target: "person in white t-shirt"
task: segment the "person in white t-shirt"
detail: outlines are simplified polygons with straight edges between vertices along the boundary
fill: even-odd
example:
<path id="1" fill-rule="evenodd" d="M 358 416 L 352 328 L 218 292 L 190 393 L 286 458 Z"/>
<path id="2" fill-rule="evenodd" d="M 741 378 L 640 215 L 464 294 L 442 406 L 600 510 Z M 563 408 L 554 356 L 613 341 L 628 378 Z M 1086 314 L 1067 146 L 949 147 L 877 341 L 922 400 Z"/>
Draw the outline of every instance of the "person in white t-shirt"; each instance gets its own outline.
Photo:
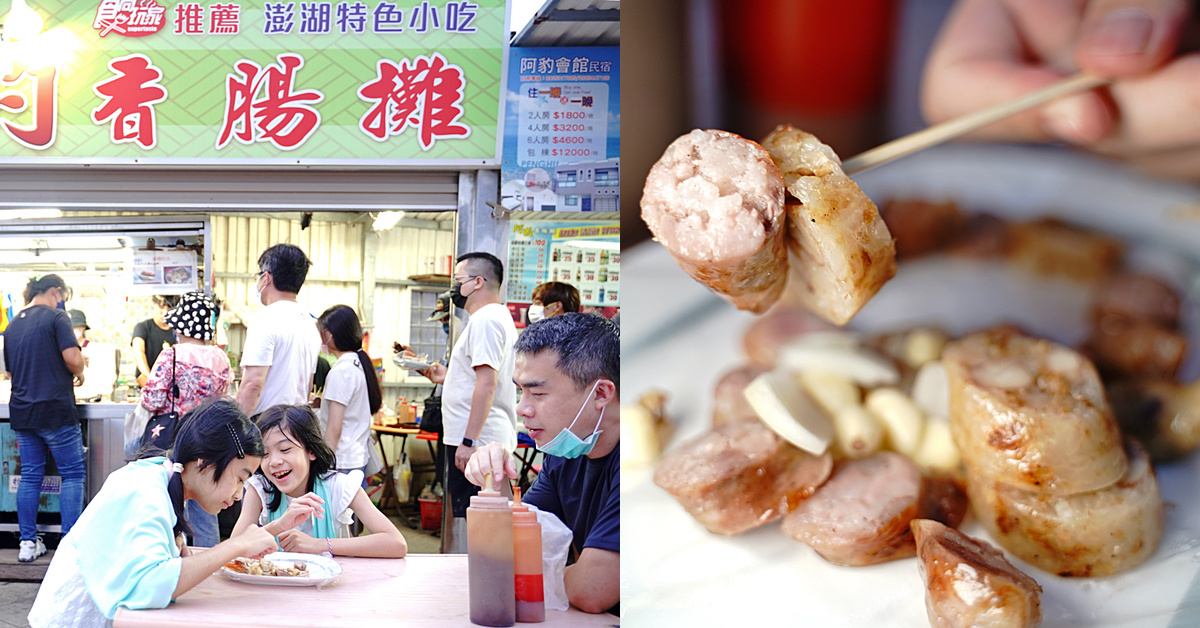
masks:
<path id="1" fill-rule="evenodd" d="M 297 295 L 304 282 L 311 262 L 300 248 L 289 244 L 277 244 L 264 251 L 258 259 L 259 271 L 256 275 L 255 287 L 265 308 L 259 311 L 249 324 L 242 358 L 243 374 L 237 397 L 238 404 L 252 417 L 271 406 L 281 404 L 295 405 L 308 403 L 321 341 L 313 318 L 297 301 Z"/>
<path id="2" fill-rule="evenodd" d="M 438 363 L 424 373 L 433 383 L 444 383 L 442 406 L 446 468 L 446 486 L 454 518 L 464 518 L 471 497 L 480 489 L 466 479 L 463 470 L 475 449 L 490 442 L 498 442 L 511 452 L 516 446 L 515 387 L 511 384 L 514 364 L 513 348 L 518 334 L 510 313 L 500 299 L 504 265 L 495 256 L 482 252 L 473 252 L 459 256 L 453 277 L 452 304 L 469 312 L 468 322 L 453 346 L 448 368 Z M 456 551 L 452 531 L 445 539 L 448 553 Z"/>
<path id="3" fill-rule="evenodd" d="M 323 312 L 317 321 L 317 327 L 324 347 L 336 357 L 336 362 L 326 376 L 323 397 L 318 415 L 325 441 L 336 454 L 336 469 L 341 472 L 360 471 L 365 475 L 368 459 L 371 418 L 382 407 L 382 395 L 377 376 L 369 356 L 362 348 L 363 334 L 360 321 L 354 310 L 346 305 L 335 305 Z"/>

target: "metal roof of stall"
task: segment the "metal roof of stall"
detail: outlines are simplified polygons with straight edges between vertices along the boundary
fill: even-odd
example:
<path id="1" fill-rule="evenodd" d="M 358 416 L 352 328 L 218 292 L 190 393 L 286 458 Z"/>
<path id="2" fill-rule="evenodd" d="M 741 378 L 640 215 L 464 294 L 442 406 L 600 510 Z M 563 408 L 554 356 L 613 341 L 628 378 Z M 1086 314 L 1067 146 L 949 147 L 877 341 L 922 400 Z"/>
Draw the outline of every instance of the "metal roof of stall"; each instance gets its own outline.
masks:
<path id="1" fill-rule="evenodd" d="M 607 46 L 620 46 L 620 4 L 619 0 L 547 0 L 525 27 L 513 37 L 511 45 L 521 47 Z"/>

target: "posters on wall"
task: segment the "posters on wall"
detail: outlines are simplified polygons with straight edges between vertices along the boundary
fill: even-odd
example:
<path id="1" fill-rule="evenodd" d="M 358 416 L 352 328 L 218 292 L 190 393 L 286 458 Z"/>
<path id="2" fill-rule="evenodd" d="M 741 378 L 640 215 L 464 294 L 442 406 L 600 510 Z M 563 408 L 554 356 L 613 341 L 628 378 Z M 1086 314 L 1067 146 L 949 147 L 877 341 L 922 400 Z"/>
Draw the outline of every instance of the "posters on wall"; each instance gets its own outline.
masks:
<path id="1" fill-rule="evenodd" d="M 525 321 L 525 311 L 531 302 L 533 289 L 546 282 L 556 281 L 570 284 L 579 290 L 581 307 L 611 317 L 620 305 L 620 225 L 615 222 L 581 223 L 577 221 L 539 221 L 513 224 L 510 234 L 507 286 L 509 308 L 518 324 Z"/>
<path id="2" fill-rule="evenodd" d="M 513 211 L 619 211 L 619 115 L 620 107 L 619 48 L 615 47 L 510 47 L 501 178 L 501 204 Z"/>

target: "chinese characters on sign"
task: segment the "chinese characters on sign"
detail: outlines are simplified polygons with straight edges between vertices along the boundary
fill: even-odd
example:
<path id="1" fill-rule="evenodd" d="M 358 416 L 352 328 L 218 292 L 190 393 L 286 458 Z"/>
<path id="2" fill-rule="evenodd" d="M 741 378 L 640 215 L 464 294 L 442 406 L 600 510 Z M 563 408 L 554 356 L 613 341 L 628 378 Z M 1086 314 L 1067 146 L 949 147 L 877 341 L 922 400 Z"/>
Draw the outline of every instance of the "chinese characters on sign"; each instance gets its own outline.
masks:
<path id="1" fill-rule="evenodd" d="M 180 136 L 165 145 L 160 127 L 188 129 L 181 137 L 188 147 L 195 147 L 198 131 L 210 157 L 260 144 L 274 151 L 296 151 L 323 135 L 317 146 L 336 144 L 355 156 L 389 156 L 397 151 L 362 152 L 363 144 L 411 143 L 413 158 L 434 150 L 440 140 L 472 140 L 449 153 L 470 159 L 496 135 L 483 132 L 483 140 L 472 139 L 473 132 L 496 122 L 500 94 L 487 92 L 502 63 L 504 0 L 370 0 L 251 2 L 240 0 L 206 0 L 163 3 L 156 0 L 46 0 L 70 21 L 54 24 L 52 15 L 46 26 L 73 31 L 85 48 L 71 51 L 78 61 L 20 60 L 0 71 L 0 156 L 14 155 L 13 145 L 55 156 L 79 144 L 80 135 L 149 152 L 166 145 L 179 146 Z M 88 6 L 80 24 L 79 2 Z M 484 158 L 496 159 L 494 144 Z M 360 43 L 340 36 L 369 38 Z M 219 127 L 212 116 L 221 110 Z M 319 42 L 308 37 L 329 35 Z M 432 154 L 445 158 L 445 149 Z"/>
<path id="2" fill-rule="evenodd" d="M 320 122 L 320 113 L 307 104 L 320 102 L 325 96 L 318 91 L 292 92 L 296 72 L 305 62 L 299 55 L 289 53 L 278 55 L 279 65 L 269 65 L 265 70 L 255 63 L 244 59 L 235 65 L 241 78 L 229 74 L 226 83 L 226 108 L 221 132 L 216 145 L 219 149 L 229 142 L 231 134 L 240 142 L 248 144 L 258 141 L 269 141 L 279 149 L 290 150 L 299 146 L 314 133 Z"/>
<path id="3" fill-rule="evenodd" d="M 115 76 L 92 86 L 94 91 L 105 100 L 103 105 L 93 110 L 91 116 L 93 121 L 98 124 L 111 119 L 111 131 L 110 138 L 113 143 L 135 142 L 148 150 L 156 145 L 154 104 L 163 102 L 167 96 L 167 90 L 156 83 L 162 78 L 162 72 L 151 64 L 148 58 L 141 54 L 134 54 L 109 61 L 108 66 Z"/>
<path id="4" fill-rule="evenodd" d="M 43 149 L 53 144 L 56 130 L 55 120 L 57 111 L 57 91 L 59 73 L 56 68 L 50 67 L 32 68 L 22 64 L 14 64 L 12 72 L 0 78 L 0 111 L 19 113 L 27 109 L 32 109 L 33 125 L 18 125 L 6 120 L 0 119 L 0 125 L 9 136 L 26 147 L 36 149 Z M 32 98 L 20 90 L 9 90 L 4 88 L 20 86 L 24 83 L 30 83 Z"/>
<path id="5" fill-rule="evenodd" d="M 533 211 L 617 211 L 619 203 L 619 50 L 614 48 L 513 48 L 511 52 L 508 101 L 516 104 L 515 114 L 506 117 L 501 202 L 510 209 Z"/>
<path id="6" fill-rule="evenodd" d="M 153 34 L 162 29 L 165 18 L 165 7 L 159 6 L 155 0 L 102 0 L 97 8 L 92 28 L 98 31 L 101 38 L 114 32 L 128 37 L 141 37 Z"/>
<path id="7" fill-rule="evenodd" d="M 421 56 L 410 66 L 407 59 L 398 64 L 384 60 L 379 61 L 377 80 L 362 86 L 358 92 L 359 97 L 374 104 L 360 120 L 360 128 L 378 141 L 385 141 L 388 136 L 400 134 L 407 126 L 417 127 L 421 147 L 428 151 L 436 137 L 468 137 L 470 128 L 456 122 L 464 114 L 461 104 L 465 79 L 461 68 L 448 64 L 442 55 L 435 53 L 432 58 Z"/>

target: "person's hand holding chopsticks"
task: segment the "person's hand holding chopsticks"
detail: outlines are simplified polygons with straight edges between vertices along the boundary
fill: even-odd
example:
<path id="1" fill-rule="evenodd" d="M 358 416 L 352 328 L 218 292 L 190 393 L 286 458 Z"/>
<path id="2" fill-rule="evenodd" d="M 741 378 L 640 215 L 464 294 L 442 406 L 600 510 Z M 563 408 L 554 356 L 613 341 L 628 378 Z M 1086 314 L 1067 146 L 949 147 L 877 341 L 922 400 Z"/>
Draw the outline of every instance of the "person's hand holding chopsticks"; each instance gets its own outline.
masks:
<path id="1" fill-rule="evenodd" d="M 922 90 L 924 113 L 934 124 L 1000 103 L 1081 72 L 1113 79 L 1111 86 L 1074 95 L 980 129 L 972 138 L 1011 141 L 1063 141 L 1127 160 L 1144 169 L 1174 176 L 1200 179 L 1200 116 L 1195 116 L 1195 104 L 1200 96 L 1200 55 L 1181 51 L 1180 39 L 1192 7 L 1186 0 L 960 0 L 946 21 L 926 65 Z"/>

